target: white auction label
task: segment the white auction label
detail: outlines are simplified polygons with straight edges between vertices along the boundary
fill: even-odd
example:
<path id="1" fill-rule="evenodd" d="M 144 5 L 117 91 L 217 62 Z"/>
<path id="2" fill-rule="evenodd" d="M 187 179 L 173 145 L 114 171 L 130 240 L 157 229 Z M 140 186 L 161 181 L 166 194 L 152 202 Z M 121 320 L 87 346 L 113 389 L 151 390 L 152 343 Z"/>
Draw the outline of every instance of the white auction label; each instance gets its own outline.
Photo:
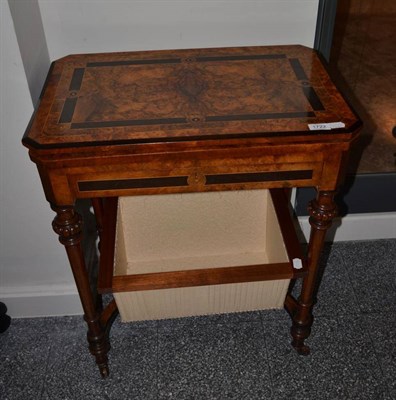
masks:
<path id="1" fill-rule="evenodd" d="M 292 260 L 293 266 L 293 268 L 297 269 L 301 269 L 303 268 L 302 261 L 300 258 L 295 258 Z"/>
<path id="2" fill-rule="evenodd" d="M 345 128 L 345 124 L 342 122 L 334 122 L 330 123 L 322 123 L 312 124 L 308 124 L 309 130 L 328 130 L 340 128 Z"/>

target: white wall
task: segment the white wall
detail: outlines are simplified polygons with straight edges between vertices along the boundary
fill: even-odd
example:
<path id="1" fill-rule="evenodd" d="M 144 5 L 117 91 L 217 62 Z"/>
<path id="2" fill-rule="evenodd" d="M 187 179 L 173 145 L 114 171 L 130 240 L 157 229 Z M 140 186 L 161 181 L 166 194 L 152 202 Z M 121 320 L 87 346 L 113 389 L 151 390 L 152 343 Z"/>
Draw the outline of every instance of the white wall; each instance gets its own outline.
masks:
<path id="1" fill-rule="evenodd" d="M 38 174 L 34 165 L 29 160 L 26 149 L 21 145 L 21 139 L 33 111 L 32 101 L 16 37 L 8 3 L 2 0 L 0 4 L 1 25 L 1 68 L 0 153 L 0 301 L 4 301 L 8 307 L 10 315 L 25 315 L 36 314 L 35 298 L 40 298 L 44 291 L 61 288 L 62 292 L 76 293 L 65 254 L 51 228 L 53 213 L 49 208 L 42 191 Z"/>
<path id="2" fill-rule="evenodd" d="M 230 0 L 226 1 L 210 0 L 179 0 L 138 1 L 38 0 L 50 59 L 54 60 L 71 53 L 150 49 L 298 43 L 313 46 L 318 0 L 284 0 L 270 1 Z M 29 161 L 26 150 L 22 147 L 20 140 L 33 110 L 28 84 L 8 4 L 5 0 L 1 0 L 1 81 L 0 150 L 0 300 L 7 304 L 11 316 L 55 315 L 80 313 L 81 309 L 63 247 L 58 242 L 51 228 L 53 214 L 45 200 L 35 166 Z M 35 37 L 28 37 L 27 42 L 42 49 L 44 44 L 35 42 Z M 18 18 L 14 24 L 21 24 L 22 18 Z M 23 5 L 24 1 L 10 0 Z M 25 35 L 35 30 L 25 30 Z"/>
<path id="3" fill-rule="evenodd" d="M 315 33 L 318 0 L 153 0 L 109 0 L 105 1 L 79 0 L 39 0 L 50 57 L 56 59 L 71 53 L 136 50 L 250 45 L 291 44 L 304 44 L 312 47 Z"/>
<path id="4" fill-rule="evenodd" d="M 49 55 L 42 22 L 41 15 L 37 0 L 22 1 L 11 0 L 8 2 L 10 9 L 12 18 L 22 60 L 24 67 L 27 80 L 34 106 L 36 105 L 50 65 Z"/>

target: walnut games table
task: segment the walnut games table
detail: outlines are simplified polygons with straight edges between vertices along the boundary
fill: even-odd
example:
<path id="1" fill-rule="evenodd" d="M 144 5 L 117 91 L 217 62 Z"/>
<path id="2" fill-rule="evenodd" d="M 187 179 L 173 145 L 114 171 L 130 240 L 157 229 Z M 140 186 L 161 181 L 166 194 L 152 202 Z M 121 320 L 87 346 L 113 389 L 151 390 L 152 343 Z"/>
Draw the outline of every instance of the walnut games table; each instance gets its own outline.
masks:
<path id="1" fill-rule="evenodd" d="M 336 214 L 334 196 L 344 177 L 350 147 L 358 135 L 361 123 L 332 82 L 316 52 L 303 46 L 272 46 L 71 55 L 56 61 L 52 65 L 36 111 L 23 138 L 31 159 L 37 166 L 47 200 L 56 214 L 52 226 L 66 250 L 81 300 L 88 329 L 89 349 L 95 357 L 102 376 L 108 375 L 109 329 L 117 313 L 117 305 L 113 300 L 104 308 L 100 296 L 92 292 L 82 247 L 82 219 L 75 209 L 76 199 L 92 198 L 101 244 L 99 291 L 145 290 L 256 281 L 282 278 L 303 279 L 300 297 L 296 300 L 290 293 L 286 295 L 285 306 L 292 319 L 292 344 L 299 353 L 306 354 L 310 351 L 303 341 L 309 336 L 312 324 L 313 299 L 318 276 L 318 263 L 326 232 Z M 317 195 L 309 205 L 311 232 L 307 255 L 302 261 L 303 268 L 297 269 L 291 263 L 271 265 L 266 269 L 259 265 L 205 269 L 170 273 L 141 274 L 124 283 L 112 278 L 114 250 L 114 230 L 118 196 L 255 189 L 270 189 L 275 205 L 284 202 L 289 187 L 316 187 Z M 283 228 L 290 258 L 301 257 L 295 242 L 295 234 L 290 224 Z M 278 219 L 289 221 L 290 215 L 277 206 Z"/>

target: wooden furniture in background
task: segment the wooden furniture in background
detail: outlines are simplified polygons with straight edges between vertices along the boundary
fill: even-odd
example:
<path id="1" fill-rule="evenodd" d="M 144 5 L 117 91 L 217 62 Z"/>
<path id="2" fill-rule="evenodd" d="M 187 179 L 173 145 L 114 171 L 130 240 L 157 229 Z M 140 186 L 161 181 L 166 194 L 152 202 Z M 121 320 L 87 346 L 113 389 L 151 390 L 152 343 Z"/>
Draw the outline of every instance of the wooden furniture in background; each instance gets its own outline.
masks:
<path id="1" fill-rule="evenodd" d="M 288 278 L 303 277 L 302 290 L 298 300 L 287 294 L 285 306 L 292 318 L 292 344 L 299 353 L 306 354 L 310 351 L 303 341 L 310 335 L 314 291 L 317 280 L 318 262 L 326 232 L 336 214 L 334 196 L 343 179 L 350 146 L 357 136 L 360 123 L 331 81 L 319 58 L 313 50 L 300 46 L 255 47 L 160 51 L 106 54 L 71 55 L 53 63 L 37 109 L 23 139 L 32 160 L 37 166 L 47 199 L 56 213 L 53 226 L 67 252 L 83 307 L 88 329 L 88 344 L 103 376 L 108 374 L 109 329 L 118 309 L 114 301 L 103 309 L 100 297 L 92 294 L 81 245 L 82 219 L 75 209 L 76 199 L 92 198 L 101 242 L 102 288 L 109 290 L 105 282 L 112 282 L 111 270 L 113 239 L 108 233 L 113 229 L 115 205 L 119 196 L 270 188 L 279 201 L 285 198 L 283 188 L 311 186 L 317 188 L 317 196 L 309 205 L 311 232 L 308 252 L 302 273 L 289 267 Z M 273 279 L 286 271 L 284 265 L 280 272 L 274 267 L 264 274 L 258 267 L 219 271 L 205 270 L 203 274 L 182 274 L 139 276 L 145 289 Z M 344 128 L 309 130 L 308 124 L 343 122 Z M 277 218 L 288 218 L 282 213 Z"/>

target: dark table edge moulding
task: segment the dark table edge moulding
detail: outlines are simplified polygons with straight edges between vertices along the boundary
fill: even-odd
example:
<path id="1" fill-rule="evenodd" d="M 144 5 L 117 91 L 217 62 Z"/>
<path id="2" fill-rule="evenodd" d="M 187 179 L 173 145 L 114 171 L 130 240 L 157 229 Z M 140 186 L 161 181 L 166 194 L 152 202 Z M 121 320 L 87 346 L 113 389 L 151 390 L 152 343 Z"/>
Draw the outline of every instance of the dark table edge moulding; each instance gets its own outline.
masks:
<path id="1" fill-rule="evenodd" d="M 223 267 L 176 271 L 141 274 L 135 274 L 128 276 L 113 276 L 117 220 L 118 198 L 105 199 L 103 212 L 104 218 L 102 235 L 104 243 L 110 243 L 101 250 L 98 279 L 98 288 L 99 294 L 130 291 L 149 290 L 211 285 L 280 279 L 295 279 L 304 277 L 307 273 L 307 266 L 303 256 L 295 230 L 289 227 L 294 225 L 288 207 L 288 200 L 284 189 L 269 189 L 272 201 L 279 224 L 289 261 L 287 262 L 273 264 L 237 266 L 233 267 Z M 295 258 L 300 259 L 303 266 L 300 270 L 293 267 L 293 262 Z"/>
<path id="2" fill-rule="evenodd" d="M 174 143 L 187 142 L 206 141 L 226 139 L 234 140 L 247 139 L 252 139 L 284 137 L 298 137 L 301 139 L 303 134 L 308 137 L 318 137 L 328 135 L 340 135 L 344 134 L 349 135 L 355 134 L 362 125 L 362 121 L 357 121 L 347 129 L 339 128 L 330 130 L 306 131 L 295 131 L 273 132 L 259 132 L 239 134 L 226 134 L 180 137 L 165 137 L 153 138 L 152 140 L 146 139 L 134 139 L 116 140 L 89 142 L 71 142 L 59 144 L 54 143 L 48 144 L 41 144 L 34 140 L 28 137 L 29 130 L 28 128 L 21 142 L 26 146 L 37 150 L 54 149 L 79 148 L 86 148 L 99 147 L 108 145 L 117 146 L 140 144 Z M 31 122 L 33 121 L 35 114 L 32 115 Z"/>

